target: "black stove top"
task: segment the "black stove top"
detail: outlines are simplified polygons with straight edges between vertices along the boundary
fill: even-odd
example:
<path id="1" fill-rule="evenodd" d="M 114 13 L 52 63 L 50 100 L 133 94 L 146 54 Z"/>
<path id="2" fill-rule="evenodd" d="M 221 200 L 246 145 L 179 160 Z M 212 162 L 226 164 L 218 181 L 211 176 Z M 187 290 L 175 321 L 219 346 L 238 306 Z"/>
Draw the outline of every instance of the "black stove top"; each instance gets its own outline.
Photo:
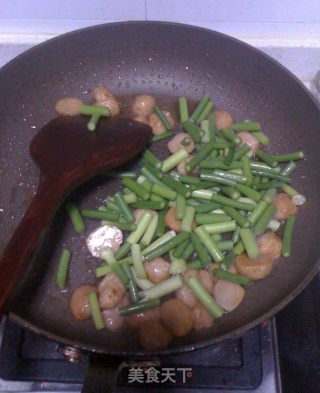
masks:
<path id="1" fill-rule="evenodd" d="M 278 341 L 282 383 L 284 393 L 316 393 L 320 392 L 320 273 L 318 273 L 308 287 L 291 303 L 282 311 L 276 317 L 277 323 Z"/>
<path id="2" fill-rule="evenodd" d="M 207 392 L 242 393 L 246 392 L 275 393 L 319 393 L 320 371 L 320 304 L 320 275 L 318 275 L 303 293 L 273 319 L 249 331 L 242 337 L 217 348 L 213 347 L 173 357 L 154 359 L 142 363 L 134 360 L 123 364 L 119 373 L 115 392 L 137 391 L 141 393 L 145 391 L 158 393 L 165 392 L 194 393 Z M 59 349 L 59 344 L 24 330 L 5 318 L 1 321 L 0 338 L 0 392 L 70 392 L 80 391 L 88 368 L 88 361 L 84 360 L 76 364 L 67 362 Z M 281 373 L 282 389 L 280 381 Z"/>
<path id="3" fill-rule="evenodd" d="M 161 364 L 158 359 L 151 359 L 147 362 L 131 361 L 127 364 L 123 364 L 118 377 L 116 392 L 126 392 L 136 390 L 140 393 L 146 391 L 167 392 L 170 387 L 170 392 L 189 393 L 208 391 L 213 392 L 270 392 L 281 392 L 277 378 L 278 374 L 277 362 L 273 359 L 276 349 L 274 322 L 272 321 L 249 331 L 242 337 L 217 348 L 215 347 L 173 357 L 162 358 Z M 85 360 L 77 364 L 66 362 L 60 351 L 58 344 L 24 330 L 4 318 L 2 322 L 2 340 L 0 348 L 0 392 L 75 391 L 80 391 L 86 374 L 88 364 Z"/>

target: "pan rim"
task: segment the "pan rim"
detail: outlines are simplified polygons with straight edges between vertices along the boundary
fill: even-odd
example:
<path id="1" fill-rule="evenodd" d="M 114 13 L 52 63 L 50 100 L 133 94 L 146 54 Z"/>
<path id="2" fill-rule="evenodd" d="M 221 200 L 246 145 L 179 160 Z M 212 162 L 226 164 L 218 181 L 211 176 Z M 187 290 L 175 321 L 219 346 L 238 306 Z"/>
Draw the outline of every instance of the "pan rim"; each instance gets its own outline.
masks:
<path id="1" fill-rule="evenodd" d="M 159 356 L 178 354 L 202 349 L 206 347 L 216 345 L 238 337 L 259 324 L 268 319 L 285 307 L 295 297 L 305 288 L 316 274 L 320 265 L 320 259 L 318 259 L 310 272 L 298 286 L 294 289 L 279 303 L 267 312 L 242 326 L 229 332 L 207 340 L 200 341 L 195 344 L 183 345 L 178 348 L 171 348 L 166 350 L 149 352 L 139 351 L 132 351 L 111 350 L 99 345 L 91 345 L 82 343 L 76 340 L 68 339 L 62 337 L 58 334 L 53 334 L 42 328 L 37 327 L 34 323 L 26 321 L 13 312 L 9 312 L 9 318 L 16 322 L 21 326 L 34 332 L 56 341 L 64 345 L 72 346 L 88 353 L 99 355 L 126 356 L 144 357 Z M 187 28 L 188 30 L 203 31 L 210 34 L 227 39 L 247 48 L 275 65 L 288 75 L 291 79 L 307 96 L 320 112 L 320 104 L 312 94 L 296 76 L 279 62 L 259 49 L 256 48 L 237 38 L 232 37 L 226 34 L 205 28 L 181 23 L 157 21 L 131 21 L 129 22 L 120 22 L 106 23 L 79 29 L 59 35 L 37 45 L 22 53 L 3 66 L 0 70 L 0 77 L 12 65 L 44 46 L 49 45 L 57 40 L 62 40 L 66 37 L 84 33 L 88 31 L 103 29 L 113 26 L 131 25 L 136 26 L 149 24 L 153 25 L 179 27 L 183 29 Z"/>

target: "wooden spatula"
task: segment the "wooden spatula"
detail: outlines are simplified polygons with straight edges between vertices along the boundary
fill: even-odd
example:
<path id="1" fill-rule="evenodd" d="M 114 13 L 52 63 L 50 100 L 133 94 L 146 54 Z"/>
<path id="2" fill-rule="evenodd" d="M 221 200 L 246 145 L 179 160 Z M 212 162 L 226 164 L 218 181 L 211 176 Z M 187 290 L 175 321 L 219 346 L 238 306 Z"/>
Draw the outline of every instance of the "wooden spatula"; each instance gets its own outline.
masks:
<path id="1" fill-rule="evenodd" d="M 89 179 L 129 160 L 145 147 L 151 135 L 151 128 L 145 124 L 126 119 L 101 119 L 95 132 L 90 132 L 87 128 L 87 119 L 82 117 L 59 117 L 51 121 L 36 134 L 30 145 L 30 155 L 37 163 L 40 169 L 40 177 L 37 192 L 4 251 L 0 261 L 0 312 L 8 310 L 13 293 L 21 277 L 21 273 L 26 270 L 35 254 L 55 213 L 68 194 L 79 185 Z"/>

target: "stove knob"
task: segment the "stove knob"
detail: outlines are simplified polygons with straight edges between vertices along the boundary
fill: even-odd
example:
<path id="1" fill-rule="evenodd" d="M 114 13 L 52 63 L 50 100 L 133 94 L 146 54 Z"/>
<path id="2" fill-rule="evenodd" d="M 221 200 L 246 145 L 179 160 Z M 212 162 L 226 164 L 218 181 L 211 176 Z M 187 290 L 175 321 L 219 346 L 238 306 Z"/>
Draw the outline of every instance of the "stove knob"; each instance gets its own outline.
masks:
<path id="1" fill-rule="evenodd" d="M 69 346 L 65 346 L 61 345 L 58 350 L 63 356 L 65 360 L 66 360 L 71 363 L 78 363 L 83 360 L 84 360 L 86 356 L 84 354 L 81 350 L 75 347 Z"/>

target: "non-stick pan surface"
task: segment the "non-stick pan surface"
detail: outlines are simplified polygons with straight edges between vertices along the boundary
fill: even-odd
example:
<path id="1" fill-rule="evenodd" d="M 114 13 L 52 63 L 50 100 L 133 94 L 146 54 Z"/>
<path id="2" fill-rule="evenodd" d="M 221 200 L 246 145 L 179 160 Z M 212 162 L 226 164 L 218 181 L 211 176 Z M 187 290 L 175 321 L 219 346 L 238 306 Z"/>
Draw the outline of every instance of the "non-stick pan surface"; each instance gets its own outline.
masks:
<path id="1" fill-rule="evenodd" d="M 57 99 L 64 96 L 73 96 L 89 100 L 89 91 L 98 85 L 105 85 L 117 94 L 147 93 L 200 99 L 204 93 L 209 94 L 216 106 L 226 109 L 239 121 L 249 118 L 260 121 L 264 130 L 271 138 L 273 152 L 305 151 L 306 156 L 294 176 L 296 187 L 308 197 L 308 203 L 299 210 L 294 238 L 293 257 L 277 262 L 271 276 L 250 286 L 242 303 L 237 310 L 216 321 L 214 327 L 174 341 L 172 348 L 175 352 L 217 343 L 241 333 L 279 310 L 307 284 L 317 269 L 320 252 L 320 213 L 318 208 L 320 179 L 319 162 L 320 128 L 320 111 L 312 98 L 299 82 L 284 68 L 260 52 L 236 40 L 215 32 L 188 26 L 165 23 L 130 22 L 104 25 L 82 30 L 59 37 L 28 51 L 4 67 L 0 73 L 0 112 L 1 212 L 1 246 L 2 250 L 22 216 L 37 184 L 38 170 L 29 157 L 28 146 L 38 129 L 55 116 L 54 105 Z M 76 237 L 62 209 L 52 226 L 39 258 L 28 272 L 10 313 L 11 317 L 26 326 L 66 343 L 71 343 L 95 352 L 121 354 L 140 354 L 136 338 L 131 334 L 114 334 L 104 330 L 96 332 L 90 320 L 83 322 L 75 321 L 68 310 L 69 292 L 81 283 L 95 283 L 94 270 L 99 261 L 89 255 L 84 244 L 85 236 Z M 82 187 L 73 197 L 82 207 L 96 208 L 117 186 L 105 178 L 99 178 Z M 58 293 L 54 283 L 57 261 L 62 245 L 73 250 L 68 293 Z M 89 223 L 87 234 L 97 223 Z"/>

